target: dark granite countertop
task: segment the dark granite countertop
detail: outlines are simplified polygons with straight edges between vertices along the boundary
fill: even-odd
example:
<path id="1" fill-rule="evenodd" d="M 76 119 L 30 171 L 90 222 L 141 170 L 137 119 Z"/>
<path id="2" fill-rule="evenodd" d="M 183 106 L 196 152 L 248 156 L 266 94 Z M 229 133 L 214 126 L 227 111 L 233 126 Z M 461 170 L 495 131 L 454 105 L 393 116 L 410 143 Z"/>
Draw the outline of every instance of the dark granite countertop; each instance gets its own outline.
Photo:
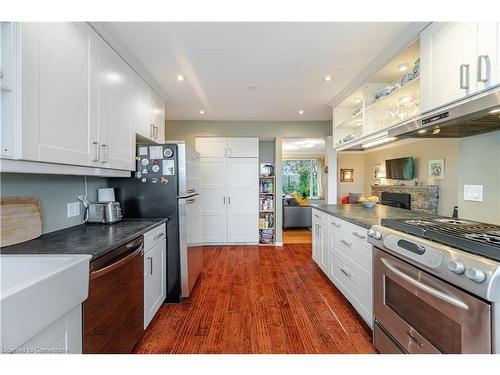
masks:
<path id="1" fill-rule="evenodd" d="M 0 248 L 0 254 L 90 254 L 94 260 L 102 256 L 169 220 L 165 218 L 140 218 L 138 219 L 124 219 L 117 223 L 111 225 L 103 224 L 84 224 L 45 234 L 36 239 L 6 247 Z"/>
<path id="2" fill-rule="evenodd" d="M 310 205 L 312 207 L 329 214 L 369 229 L 373 225 L 380 224 L 382 218 L 406 218 L 429 217 L 437 217 L 439 216 L 419 211 L 414 211 L 392 207 L 378 204 L 371 208 L 366 208 L 360 204 L 331 205 L 327 204 Z"/>

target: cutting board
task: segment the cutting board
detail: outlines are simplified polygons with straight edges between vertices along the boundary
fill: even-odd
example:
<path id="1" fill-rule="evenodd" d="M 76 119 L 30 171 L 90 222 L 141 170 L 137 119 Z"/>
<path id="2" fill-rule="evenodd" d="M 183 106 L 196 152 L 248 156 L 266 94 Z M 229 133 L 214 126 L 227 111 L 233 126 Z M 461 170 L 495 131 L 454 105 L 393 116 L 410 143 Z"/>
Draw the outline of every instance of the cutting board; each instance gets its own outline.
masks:
<path id="1" fill-rule="evenodd" d="M 7 246 L 27 241 L 39 237 L 42 232 L 42 218 L 40 201 L 35 197 L 10 197 L 0 198 L 0 247 Z"/>

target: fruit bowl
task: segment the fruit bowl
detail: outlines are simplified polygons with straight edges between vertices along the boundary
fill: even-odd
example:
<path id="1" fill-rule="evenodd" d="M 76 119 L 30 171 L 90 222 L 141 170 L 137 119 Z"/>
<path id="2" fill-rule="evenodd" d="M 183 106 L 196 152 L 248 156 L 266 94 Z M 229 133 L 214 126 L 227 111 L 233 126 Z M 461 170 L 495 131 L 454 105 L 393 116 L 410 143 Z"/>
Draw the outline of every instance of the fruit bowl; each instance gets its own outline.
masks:
<path id="1" fill-rule="evenodd" d="M 375 206 L 377 202 L 367 201 L 363 202 L 362 201 L 362 205 L 366 208 L 371 208 Z"/>

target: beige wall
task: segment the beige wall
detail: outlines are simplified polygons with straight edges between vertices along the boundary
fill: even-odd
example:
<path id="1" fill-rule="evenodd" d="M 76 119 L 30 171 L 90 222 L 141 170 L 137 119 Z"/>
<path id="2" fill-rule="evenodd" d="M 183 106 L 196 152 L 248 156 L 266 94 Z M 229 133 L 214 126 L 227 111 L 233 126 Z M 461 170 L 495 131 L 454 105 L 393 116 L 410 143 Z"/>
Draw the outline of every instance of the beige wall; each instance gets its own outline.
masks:
<path id="1" fill-rule="evenodd" d="M 429 185 L 428 172 L 428 161 L 435 159 L 445 159 L 445 175 L 444 180 L 436 180 L 433 184 L 438 186 L 440 191 L 438 214 L 442 215 L 451 216 L 453 211 L 453 207 L 458 204 L 457 182 L 458 164 L 458 151 L 459 139 L 428 139 L 418 141 L 397 147 L 379 151 L 367 152 L 365 159 L 365 193 L 369 194 L 373 183 L 373 165 L 381 163 L 383 170 L 385 167 L 385 160 L 409 156 L 413 156 L 415 164 L 415 178 L 421 185 Z M 381 184 L 389 182 L 382 179 Z"/>
<path id="2" fill-rule="evenodd" d="M 210 136 L 233 137 L 258 137 L 262 140 L 267 140 L 274 139 L 275 143 L 275 176 L 282 176 L 282 138 L 291 137 L 326 137 L 331 135 L 332 129 L 331 121 L 166 121 L 166 138 L 170 140 L 185 140 L 188 145 L 194 146 L 196 137 Z M 281 203 L 276 206 L 276 241 L 281 243 L 282 239 L 281 226 L 282 212 Z M 276 192 L 282 192 L 281 178 L 276 178 Z"/>
<path id="3" fill-rule="evenodd" d="M 461 139 L 459 149 L 458 197 L 459 203 L 459 211 L 460 217 L 491 223 L 500 224 L 500 131 L 485 134 Z M 483 185 L 483 202 L 463 201 L 463 189 L 465 184 Z"/>
<path id="4" fill-rule="evenodd" d="M 391 146 L 384 149 L 369 151 L 359 154 L 340 153 L 338 157 L 339 173 L 341 168 L 349 168 L 349 165 L 356 165 L 360 168 L 364 168 L 360 171 L 364 176 L 362 181 L 363 185 L 362 191 L 366 195 L 371 195 L 371 186 L 374 182 L 372 177 L 374 165 L 381 164 L 383 170 L 385 167 L 385 160 L 409 156 L 413 156 L 415 164 L 415 178 L 420 184 L 425 185 L 429 184 L 428 177 L 428 160 L 445 158 L 445 180 L 434 181 L 435 185 L 439 186 L 440 192 L 440 196 L 438 210 L 438 214 L 451 216 L 454 206 L 458 204 L 458 194 L 457 190 L 458 157 L 459 139 L 428 139 L 424 140 L 413 141 L 404 144 Z M 339 184 L 339 193 L 340 196 L 356 188 L 359 189 L 359 185 L 356 182 L 356 176 L 361 175 L 355 170 L 355 185 L 348 186 L 348 183 Z M 381 183 L 386 184 L 393 183 L 382 179 Z M 408 181 L 407 184 L 413 184 L 413 181 Z"/>
<path id="5" fill-rule="evenodd" d="M 338 199 L 350 193 L 360 193 L 364 194 L 365 188 L 365 155 L 362 153 L 340 153 L 338 157 L 337 164 L 338 171 L 337 175 L 338 191 L 337 189 Z M 354 169 L 354 182 L 340 182 L 340 169 Z"/>

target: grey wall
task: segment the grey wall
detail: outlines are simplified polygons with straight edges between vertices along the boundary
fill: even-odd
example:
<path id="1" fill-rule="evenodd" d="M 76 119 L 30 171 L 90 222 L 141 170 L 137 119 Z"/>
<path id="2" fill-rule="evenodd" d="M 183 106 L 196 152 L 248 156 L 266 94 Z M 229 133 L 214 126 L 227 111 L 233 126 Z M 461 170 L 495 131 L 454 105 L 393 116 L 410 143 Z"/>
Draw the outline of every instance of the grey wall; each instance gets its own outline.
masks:
<path id="1" fill-rule="evenodd" d="M 43 221 L 42 224 L 42 232 L 46 233 L 81 224 L 83 219 L 83 206 L 80 207 L 81 216 L 67 218 L 67 203 L 77 202 L 77 195 L 84 194 L 85 188 L 84 177 L 80 176 L 51 175 L 33 174 L 2 173 L 0 176 L 1 181 L 0 186 L 0 193 L 1 197 L 25 196 L 31 196 L 38 197 L 41 201 Z M 92 201 L 96 200 L 97 194 L 96 189 L 107 185 L 107 178 L 87 177 L 88 195 L 88 199 Z"/>
<path id="2" fill-rule="evenodd" d="M 273 165 L 274 167 L 275 163 L 275 142 L 274 140 L 272 141 L 259 141 L 259 162 L 262 163 L 269 163 Z"/>
<path id="3" fill-rule="evenodd" d="M 332 121 L 166 121 L 166 138 L 172 140 L 183 140 L 194 148 L 195 137 L 211 136 L 228 137 L 258 137 L 263 140 L 275 139 L 275 176 L 281 176 L 282 170 L 282 138 L 293 137 L 326 137 L 332 134 Z M 281 204 L 276 204 L 276 241 L 281 243 L 282 239 L 281 221 L 282 223 L 282 211 Z M 282 191 L 281 178 L 277 178 L 275 188 L 278 193 Z"/>
<path id="4" fill-rule="evenodd" d="M 332 130 L 331 121 L 166 121 L 166 138 L 172 140 L 184 140 L 189 144 L 194 145 L 194 141 L 195 137 L 207 136 L 246 137 L 258 137 L 262 139 L 267 139 L 279 137 L 323 137 L 331 135 Z"/>
<path id="5" fill-rule="evenodd" d="M 459 217 L 496 224 L 500 224 L 500 131 L 489 133 L 471 137 L 464 138 L 460 140 L 459 151 L 458 186 L 458 195 Z M 463 196 L 464 184 L 483 185 L 483 202 L 464 201 Z"/>

